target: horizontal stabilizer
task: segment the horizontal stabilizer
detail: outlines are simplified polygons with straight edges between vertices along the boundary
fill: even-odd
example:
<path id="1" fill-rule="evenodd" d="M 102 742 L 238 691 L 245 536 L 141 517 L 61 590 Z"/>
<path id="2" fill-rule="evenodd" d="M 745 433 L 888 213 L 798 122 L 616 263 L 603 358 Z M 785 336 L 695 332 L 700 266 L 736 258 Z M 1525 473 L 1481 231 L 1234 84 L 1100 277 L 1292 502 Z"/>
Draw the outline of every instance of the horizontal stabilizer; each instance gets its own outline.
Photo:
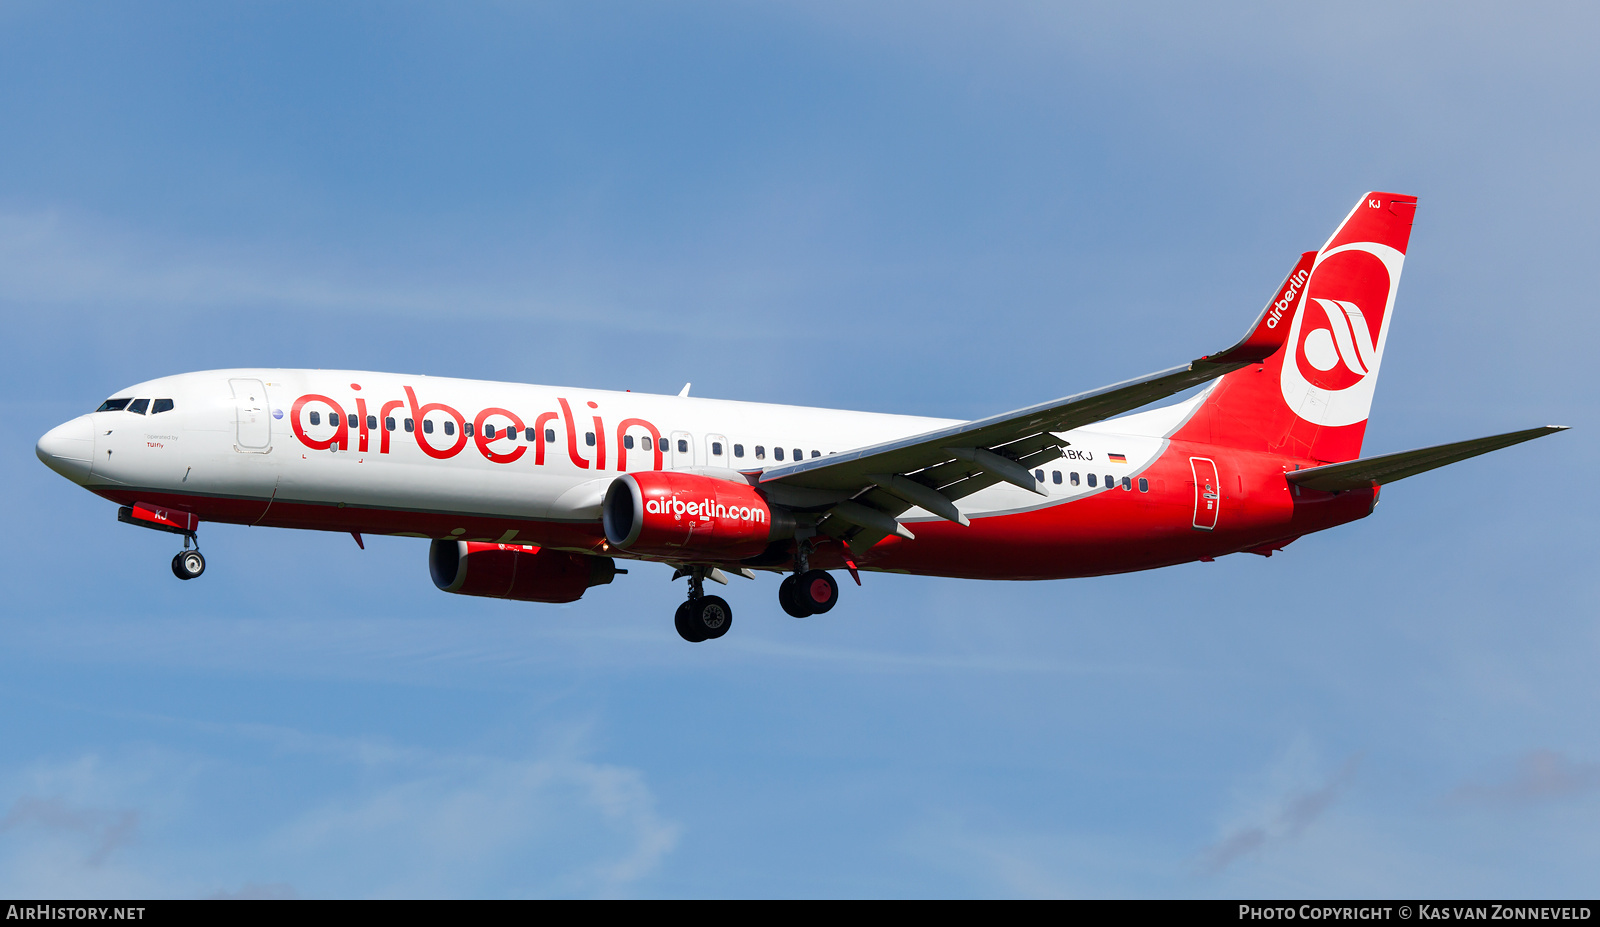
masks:
<path id="1" fill-rule="evenodd" d="M 1285 475 L 1291 482 L 1309 489 L 1332 492 L 1365 488 L 1389 483 L 1492 451 L 1565 430 L 1569 426 L 1542 426 L 1521 431 L 1290 472 Z"/>

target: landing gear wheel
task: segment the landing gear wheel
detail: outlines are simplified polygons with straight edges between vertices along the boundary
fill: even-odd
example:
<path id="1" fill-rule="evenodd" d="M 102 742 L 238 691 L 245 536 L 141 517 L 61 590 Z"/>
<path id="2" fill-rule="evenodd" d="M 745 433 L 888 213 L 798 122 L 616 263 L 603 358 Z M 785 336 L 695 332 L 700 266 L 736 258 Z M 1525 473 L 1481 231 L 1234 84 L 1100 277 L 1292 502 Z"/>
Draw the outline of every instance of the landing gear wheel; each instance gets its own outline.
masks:
<path id="1" fill-rule="evenodd" d="M 186 550 L 176 554 L 172 561 L 171 567 L 175 576 L 182 580 L 188 580 L 199 577 L 205 571 L 205 561 L 199 550 Z"/>
<path id="2" fill-rule="evenodd" d="M 809 570 L 796 577 L 795 596 L 799 603 L 813 615 L 826 613 L 837 603 L 839 595 L 837 582 L 825 570 Z"/>
<path id="3" fill-rule="evenodd" d="M 726 634 L 731 626 L 732 618 L 732 609 L 725 600 L 717 596 L 707 596 L 691 601 L 691 612 L 696 629 L 703 632 L 707 640 L 716 639 Z"/>
<path id="4" fill-rule="evenodd" d="M 732 609 L 725 600 L 717 596 L 704 596 L 686 601 L 678 607 L 674 621 L 676 630 L 684 640 L 694 643 L 719 638 L 728 632 L 732 621 Z"/>
<path id="5" fill-rule="evenodd" d="M 799 595 L 798 588 L 798 577 L 793 574 L 784 578 L 780 584 L 778 595 L 780 606 L 786 613 L 795 618 L 803 618 L 813 614 Z"/>

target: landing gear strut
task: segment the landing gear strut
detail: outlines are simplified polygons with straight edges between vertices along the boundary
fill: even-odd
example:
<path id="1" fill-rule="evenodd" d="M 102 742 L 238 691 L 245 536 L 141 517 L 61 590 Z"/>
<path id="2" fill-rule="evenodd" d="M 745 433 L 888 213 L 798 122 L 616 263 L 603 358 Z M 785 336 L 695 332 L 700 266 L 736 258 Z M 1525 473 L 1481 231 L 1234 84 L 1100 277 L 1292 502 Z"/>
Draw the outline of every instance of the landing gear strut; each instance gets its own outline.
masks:
<path id="1" fill-rule="evenodd" d="M 197 537 L 193 534 L 186 534 L 184 541 L 184 550 L 175 555 L 171 563 L 172 573 L 181 580 L 188 580 L 196 578 L 203 574 L 205 567 L 205 560 L 198 548 Z M 192 539 L 195 545 L 191 551 L 189 545 Z"/>
<path id="2" fill-rule="evenodd" d="M 732 608 L 722 597 L 703 595 L 703 582 L 709 568 L 692 568 L 689 573 L 689 598 L 677 608 L 674 620 L 676 630 L 684 640 L 695 643 L 719 638 L 728 632 L 732 622 Z"/>

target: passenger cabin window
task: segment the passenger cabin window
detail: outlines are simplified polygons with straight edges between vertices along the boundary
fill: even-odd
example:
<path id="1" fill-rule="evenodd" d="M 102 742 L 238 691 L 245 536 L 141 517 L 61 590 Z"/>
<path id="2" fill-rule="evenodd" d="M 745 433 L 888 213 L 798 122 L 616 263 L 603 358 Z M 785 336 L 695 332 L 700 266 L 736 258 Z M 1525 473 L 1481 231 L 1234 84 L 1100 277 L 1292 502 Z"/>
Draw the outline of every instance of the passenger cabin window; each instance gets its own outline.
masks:
<path id="1" fill-rule="evenodd" d="M 155 399 L 152 404 L 150 414 L 157 414 L 172 410 L 174 407 L 174 401 L 169 398 L 163 398 L 161 399 Z"/>
<path id="2" fill-rule="evenodd" d="M 1140 492 L 1148 492 L 1148 480 L 1145 478 L 1139 478 L 1138 483 Z"/>
<path id="3" fill-rule="evenodd" d="M 1106 488 L 1112 488 L 1115 484 L 1115 480 L 1114 476 L 1107 474 L 1104 479 Z"/>
<path id="4" fill-rule="evenodd" d="M 754 450 L 754 455 L 757 460 L 761 460 L 765 459 L 766 453 L 764 446 L 757 445 Z"/>
<path id="5" fill-rule="evenodd" d="M 552 444 L 556 442 L 554 429 L 547 428 L 545 431 L 545 442 Z"/>
<path id="6" fill-rule="evenodd" d="M 687 453 L 689 449 L 687 439 L 677 439 L 677 451 L 680 453 Z"/>
<path id="7" fill-rule="evenodd" d="M 150 400 L 146 398 L 134 399 L 128 407 L 128 411 L 141 415 L 147 414 L 148 405 Z"/>
<path id="8" fill-rule="evenodd" d="M 594 432 L 586 432 L 585 437 L 585 442 L 587 446 L 593 447 L 596 443 L 596 437 Z"/>
<path id="9" fill-rule="evenodd" d="M 1121 486 L 1123 490 L 1131 491 L 1131 478 L 1125 476 L 1121 478 Z"/>
<path id="10" fill-rule="evenodd" d="M 474 434 L 474 424 L 469 422 L 463 424 L 462 428 L 464 436 L 472 437 Z M 451 434 L 451 426 L 453 423 L 446 422 L 446 433 Z"/>
<path id="11" fill-rule="evenodd" d="M 721 442 L 712 442 L 712 456 L 719 456 L 723 454 L 723 446 Z"/>
<path id="12" fill-rule="evenodd" d="M 404 419 L 404 430 L 408 433 L 414 432 L 415 425 L 413 419 L 408 417 L 409 418 Z"/>
<path id="13" fill-rule="evenodd" d="M 803 451 L 796 447 L 793 451 L 793 456 L 796 461 L 803 459 Z"/>
<path id="14" fill-rule="evenodd" d="M 390 432 L 396 431 L 396 421 L 394 417 L 390 416 L 385 418 L 385 429 Z"/>
<path id="15" fill-rule="evenodd" d="M 130 398 L 115 398 L 106 400 L 95 411 L 99 412 L 114 411 L 122 411 L 127 407 L 131 400 Z"/>
<path id="16" fill-rule="evenodd" d="M 641 437 L 641 443 L 642 449 L 648 451 L 652 450 L 652 439 L 649 437 Z"/>
<path id="17" fill-rule="evenodd" d="M 1037 469 L 1034 471 L 1034 475 L 1037 481 L 1042 483 L 1045 479 L 1044 471 L 1041 469 Z"/>
<path id="18" fill-rule="evenodd" d="M 422 424 L 424 433 L 432 434 L 433 430 L 433 422 L 430 420 L 424 419 Z"/>
<path id="19" fill-rule="evenodd" d="M 1087 476 L 1087 486 L 1092 488 L 1097 486 L 1097 478 L 1095 474 L 1089 473 Z"/>
<path id="20" fill-rule="evenodd" d="M 625 435 L 623 439 L 623 445 L 624 449 L 631 450 L 635 447 L 635 441 L 632 435 Z"/>
<path id="21" fill-rule="evenodd" d="M 448 420 L 443 423 L 443 430 L 446 435 L 454 435 L 455 431 L 455 422 Z"/>
<path id="22" fill-rule="evenodd" d="M 735 444 L 733 447 L 733 454 L 735 458 L 744 458 L 744 446 L 741 444 Z"/>
<path id="23" fill-rule="evenodd" d="M 1052 482 L 1057 485 L 1063 484 L 1062 475 L 1061 471 L 1052 471 Z"/>
<path id="24" fill-rule="evenodd" d="M 370 430 L 376 430 L 377 426 L 377 420 L 375 415 L 367 415 L 367 428 Z M 392 431 L 392 425 L 390 429 Z"/>
<path id="25" fill-rule="evenodd" d="M 526 440 L 531 443 L 536 440 L 536 430 L 532 427 L 526 427 L 524 434 Z"/>
<path id="26" fill-rule="evenodd" d="M 784 449 L 780 447 L 775 447 L 773 451 L 774 458 L 779 461 L 783 461 L 785 457 Z"/>
<path id="27" fill-rule="evenodd" d="M 309 412 L 308 418 L 310 425 L 320 425 L 321 421 L 320 412 L 313 410 Z"/>
<path id="28" fill-rule="evenodd" d="M 496 436 L 496 427 L 492 424 L 485 424 L 483 430 L 483 434 L 486 439 L 493 440 Z"/>
<path id="29" fill-rule="evenodd" d="M 812 450 L 810 454 L 811 458 L 819 458 L 821 455 L 820 451 Z"/>
<path id="30" fill-rule="evenodd" d="M 359 419 L 357 413 L 349 413 L 347 417 L 348 427 L 354 429 L 359 427 Z M 162 401 L 158 400 L 158 405 Z M 160 411 L 160 409 L 156 409 L 155 411 Z"/>

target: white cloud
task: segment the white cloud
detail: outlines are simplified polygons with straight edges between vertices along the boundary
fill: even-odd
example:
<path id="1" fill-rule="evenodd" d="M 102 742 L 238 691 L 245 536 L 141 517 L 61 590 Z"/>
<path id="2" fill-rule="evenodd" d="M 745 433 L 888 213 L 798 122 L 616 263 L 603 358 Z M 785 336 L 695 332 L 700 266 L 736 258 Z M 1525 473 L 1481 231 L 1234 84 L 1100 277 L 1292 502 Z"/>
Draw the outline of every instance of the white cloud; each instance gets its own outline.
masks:
<path id="1" fill-rule="evenodd" d="M 162 753 L 35 764 L 0 786 L 0 798 L 10 809 L 0 821 L 0 894 L 58 897 L 250 897 L 614 896 L 627 894 L 652 875 L 677 844 L 680 827 L 656 812 L 654 794 L 638 770 L 585 760 L 567 743 L 527 759 L 435 752 L 256 725 L 234 727 L 169 720 L 209 735 L 228 735 L 275 747 L 272 773 L 297 775 L 309 767 L 324 784 L 354 780 L 352 787 L 296 794 L 290 808 L 257 814 L 250 810 L 263 770 L 251 766 L 248 749 L 224 762 Z"/>

